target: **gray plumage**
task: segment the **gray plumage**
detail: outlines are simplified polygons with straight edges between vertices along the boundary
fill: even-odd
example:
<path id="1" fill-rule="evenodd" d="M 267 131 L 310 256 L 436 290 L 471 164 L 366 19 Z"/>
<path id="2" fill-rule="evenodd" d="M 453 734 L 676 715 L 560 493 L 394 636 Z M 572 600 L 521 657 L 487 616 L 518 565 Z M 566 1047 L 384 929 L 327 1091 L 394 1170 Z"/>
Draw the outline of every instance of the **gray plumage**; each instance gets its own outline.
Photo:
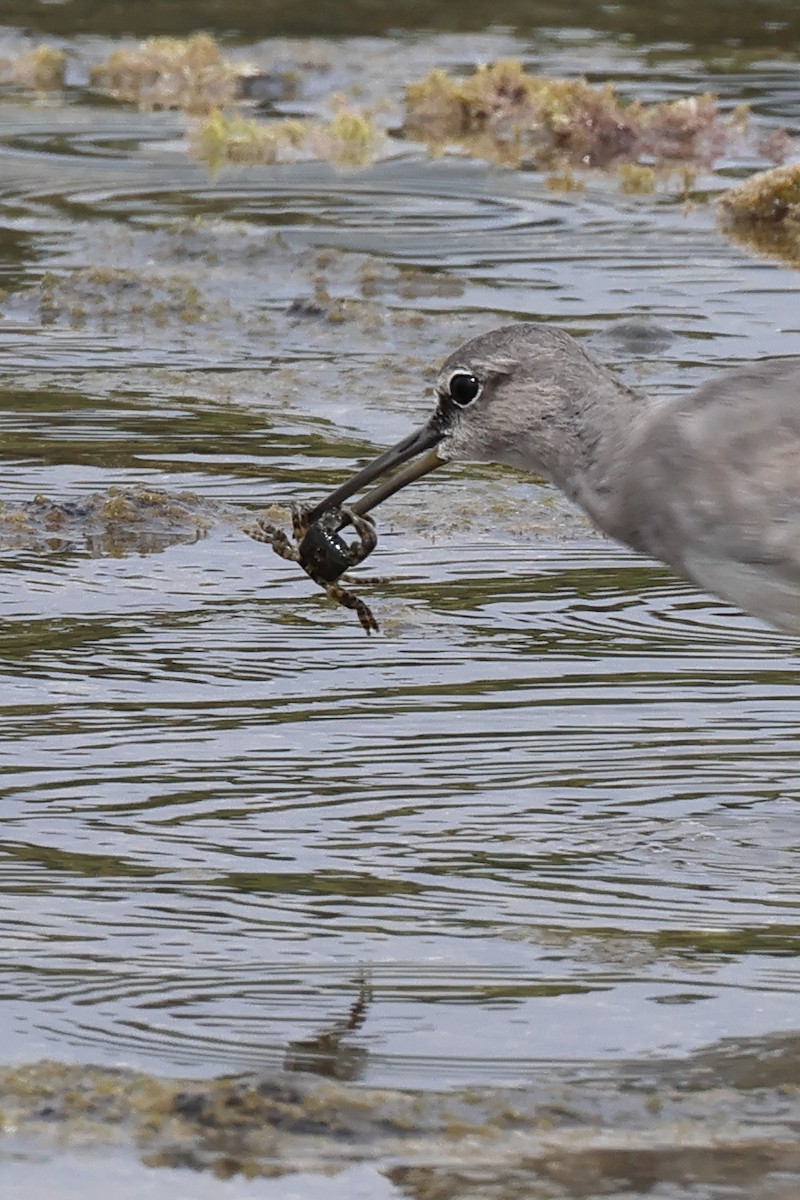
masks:
<path id="1" fill-rule="evenodd" d="M 452 354 L 438 374 L 438 417 L 442 434 L 435 451 L 442 460 L 496 461 L 546 476 L 587 512 L 599 529 L 640 552 L 664 562 L 693 583 L 789 632 L 800 633 L 800 357 L 767 360 L 723 373 L 694 392 L 656 405 L 622 383 L 566 333 L 537 324 L 516 324 L 474 339 Z M 447 391 L 454 375 L 462 372 L 477 378 L 482 388 L 474 402 L 457 405 Z"/>

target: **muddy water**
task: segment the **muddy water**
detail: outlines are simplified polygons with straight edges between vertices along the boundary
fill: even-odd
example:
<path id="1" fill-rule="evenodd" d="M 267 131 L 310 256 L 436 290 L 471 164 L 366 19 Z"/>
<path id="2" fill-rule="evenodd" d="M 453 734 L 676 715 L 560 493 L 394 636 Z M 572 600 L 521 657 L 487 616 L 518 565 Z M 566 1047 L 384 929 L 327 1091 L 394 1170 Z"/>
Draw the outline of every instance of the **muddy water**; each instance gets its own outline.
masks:
<path id="1" fill-rule="evenodd" d="M 359 1104 L 358 1137 L 320 1119 L 301 1146 L 206 1144 L 165 1082 L 153 1109 L 188 1123 L 143 1156 L 150 1164 L 293 1174 L 291 1195 L 797 1195 L 798 670 L 795 644 L 598 538 L 551 490 L 523 476 L 487 468 L 453 469 L 385 506 L 380 552 L 368 564 L 389 580 L 364 588 L 384 629 L 371 640 L 290 566 L 239 532 L 252 511 L 317 494 L 420 419 L 433 366 L 466 337 L 512 318 L 547 319 L 585 338 L 594 351 L 656 399 L 760 354 L 799 353 L 798 276 L 786 267 L 749 257 L 722 239 L 706 200 L 759 163 L 727 161 L 697 180 L 695 200 L 620 196 L 614 181 L 589 177 L 584 193 L 553 194 L 538 175 L 408 150 L 392 162 L 339 174 L 326 165 L 230 170 L 212 177 L 185 157 L 184 119 L 96 101 L 78 86 L 44 101 L 8 92 L 0 101 L 2 548 L 2 1100 L 8 1126 L 25 1135 L 80 1089 L 66 1069 L 126 1065 L 129 1083 L 228 1076 L 337 1080 L 336 1105 Z M 390 89 L 436 64 L 453 65 L 514 51 L 545 72 L 591 72 L 649 100 L 715 89 L 729 106 L 749 99 L 765 129 L 797 120 L 797 62 L 742 62 L 713 74 L 676 29 L 668 46 L 613 39 L 607 32 L 500 34 L 321 44 L 338 81 L 367 75 Z M 111 1173 L 132 1195 L 174 1195 L 174 1181 L 144 1175 L 129 1147 L 71 1167 L 99 1195 Z M 8 1195 L 54 1194 L 49 1143 L 13 1142 L 0 1161 Z M 210 1177 L 187 1184 L 187 1196 L 251 1195 Z M 312 78 L 292 111 L 316 111 L 320 80 Z M 112 43 L 69 42 L 77 61 L 105 53 Z M 99 1110 L 110 1081 L 78 1078 Z M 286 1180 L 260 1181 L 258 1196 L 288 1196 Z M 399 1149 L 395 1105 L 413 1098 Z M 34 1085 L 14 1068 L 46 1058 Z"/>

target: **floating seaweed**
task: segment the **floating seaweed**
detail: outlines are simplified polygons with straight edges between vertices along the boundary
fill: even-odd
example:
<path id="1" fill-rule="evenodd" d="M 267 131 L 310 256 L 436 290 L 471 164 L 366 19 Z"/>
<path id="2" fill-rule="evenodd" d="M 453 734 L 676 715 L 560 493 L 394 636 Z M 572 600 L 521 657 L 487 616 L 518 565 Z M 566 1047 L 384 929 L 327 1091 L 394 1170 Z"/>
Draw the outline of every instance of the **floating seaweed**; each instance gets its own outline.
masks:
<path id="1" fill-rule="evenodd" d="M 369 116 L 352 110 L 342 109 L 328 122 L 286 118 L 265 122 L 235 114 L 229 116 L 217 110 L 190 135 L 190 150 L 197 157 L 207 162 L 212 169 L 217 169 L 224 163 L 266 164 L 322 159 L 340 166 L 361 166 L 372 162 L 377 155 L 385 137 Z"/>
<path id="2" fill-rule="evenodd" d="M 439 69 L 406 88 L 404 135 L 427 142 L 435 150 L 455 140 L 476 156 L 512 166 L 530 164 L 538 168 L 605 167 L 621 160 L 634 162 L 643 155 L 660 164 L 681 161 L 709 162 L 742 133 L 747 117 L 741 108 L 728 118 L 720 115 L 715 98 L 709 94 L 653 104 L 622 101 L 611 82 L 597 87 L 583 79 L 571 80 L 528 74 L 518 60 L 504 60 L 478 67 L 472 75 L 460 80 Z M 639 179 L 635 190 L 644 190 Z"/>
<path id="3" fill-rule="evenodd" d="M 104 63 L 92 67 L 89 75 L 91 87 L 108 93 L 117 99 L 136 103 L 144 109 L 177 109 L 198 114 L 211 112 L 215 108 L 250 98 L 266 88 L 268 83 L 279 88 L 279 95 L 284 96 L 292 94 L 294 81 L 290 71 L 271 75 L 254 64 L 235 62 L 225 58 L 217 42 L 207 34 L 201 33 L 186 39 L 154 37 L 134 47 L 114 50 Z"/>
<path id="4" fill-rule="evenodd" d="M 775 257 L 794 266 L 800 266 L 800 163 L 796 162 L 762 171 L 730 189 L 721 197 L 718 208 L 719 224 L 724 233 L 738 243 L 771 257 Z"/>
<path id="5" fill-rule="evenodd" d="M 64 51 L 47 45 L 40 45 L 13 57 L 0 59 L 0 83 L 13 85 L 17 87 L 38 92 L 57 91 L 63 88 L 65 83 L 66 55 Z"/>
<path id="6" fill-rule="evenodd" d="M 655 192 L 657 179 L 655 170 L 649 166 L 636 163 L 620 163 L 617 169 L 617 177 L 620 190 L 623 194 L 633 195 L 638 194 L 649 194 Z"/>

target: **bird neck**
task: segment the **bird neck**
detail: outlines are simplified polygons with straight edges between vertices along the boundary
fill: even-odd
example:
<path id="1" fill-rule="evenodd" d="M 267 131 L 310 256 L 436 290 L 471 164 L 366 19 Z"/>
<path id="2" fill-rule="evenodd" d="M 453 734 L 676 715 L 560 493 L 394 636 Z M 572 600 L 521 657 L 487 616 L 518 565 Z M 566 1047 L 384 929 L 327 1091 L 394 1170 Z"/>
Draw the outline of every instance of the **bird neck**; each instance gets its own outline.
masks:
<path id="1" fill-rule="evenodd" d="M 573 380 L 576 385 L 568 389 L 559 408 L 557 429 L 555 417 L 551 423 L 553 436 L 548 439 L 547 472 L 554 482 L 607 533 L 625 540 L 619 506 L 620 482 L 625 474 L 628 454 L 651 410 L 645 397 L 622 384 L 611 372 L 594 363 L 590 381 Z"/>

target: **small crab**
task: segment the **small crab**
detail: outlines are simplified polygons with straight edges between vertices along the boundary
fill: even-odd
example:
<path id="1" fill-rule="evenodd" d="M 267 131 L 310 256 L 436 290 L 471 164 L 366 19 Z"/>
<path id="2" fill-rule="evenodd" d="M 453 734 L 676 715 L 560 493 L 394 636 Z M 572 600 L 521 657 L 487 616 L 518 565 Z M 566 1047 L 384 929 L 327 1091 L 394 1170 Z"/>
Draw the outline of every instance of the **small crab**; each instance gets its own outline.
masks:
<path id="1" fill-rule="evenodd" d="M 312 580 L 322 587 L 331 599 L 356 612 L 367 634 L 379 630 L 378 623 L 368 606 L 355 594 L 342 587 L 339 582 L 347 570 L 360 564 L 377 546 L 377 536 L 372 517 L 360 515 L 344 506 L 327 511 L 321 518 L 309 524 L 308 513 L 312 510 L 294 504 L 291 509 L 294 544 L 283 530 L 261 517 L 244 530 L 252 538 L 270 545 L 277 554 L 288 560 L 298 562 Z M 357 540 L 348 544 L 339 534 L 339 530 L 350 523 L 357 534 Z"/>

